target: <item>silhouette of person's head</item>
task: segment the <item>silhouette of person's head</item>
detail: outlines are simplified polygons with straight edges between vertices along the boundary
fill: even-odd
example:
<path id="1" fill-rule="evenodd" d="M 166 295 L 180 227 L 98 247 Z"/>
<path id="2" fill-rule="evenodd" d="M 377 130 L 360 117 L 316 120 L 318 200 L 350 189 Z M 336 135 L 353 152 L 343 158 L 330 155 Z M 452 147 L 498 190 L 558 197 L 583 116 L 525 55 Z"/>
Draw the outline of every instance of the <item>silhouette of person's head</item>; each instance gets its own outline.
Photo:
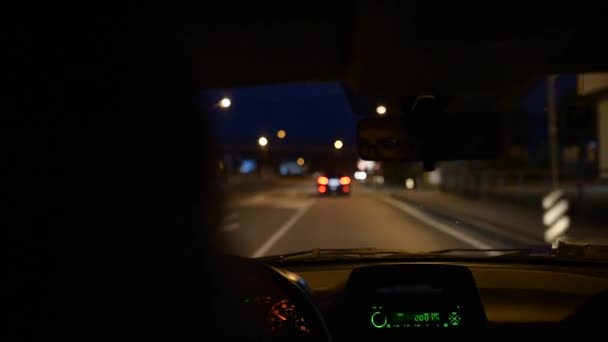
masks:
<path id="1" fill-rule="evenodd" d="M 11 236 L 9 287 L 16 305 L 4 307 L 11 313 L 12 340 L 25 339 L 87 340 L 104 336 L 114 339 L 161 340 L 179 340 L 192 337 L 214 323 L 205 318 L 204 280 L 212 278 L 208 266 L 212 256 L 211 231 L 220 218 L 222 200 L 214 185 L 216 161 L 207 117 L 199 103 L 192 58 L 183 45 L 180 17 L 159 11 L 134 15 L 58 18 L 54 16 L 32 16 L 16 19 L 13 38 L 6 47 L 12 67 L 5 79 L 11 86 L 12 93 L 4 111 L 10 117 L 8 138 L 18 150 L 12 153 L 8 176 L 12 183 L 2 191 L 11 199 L 11 224 L 4 225 Z"/>

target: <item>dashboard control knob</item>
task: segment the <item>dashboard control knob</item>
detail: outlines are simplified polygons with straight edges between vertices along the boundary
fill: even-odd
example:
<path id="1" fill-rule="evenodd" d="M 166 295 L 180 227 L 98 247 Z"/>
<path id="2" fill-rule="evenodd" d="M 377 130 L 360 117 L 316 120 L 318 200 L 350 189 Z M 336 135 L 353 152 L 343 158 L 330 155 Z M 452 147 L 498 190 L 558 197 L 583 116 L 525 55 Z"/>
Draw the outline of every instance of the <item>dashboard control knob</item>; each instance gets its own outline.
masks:
<path id="1" fill-rule="evenodd" d="M 379 311 L 375 311 L 371 316 L 370 320 L 372 325 L 376 328 L 382 328 L 386 326 L 388 321 L 387 317 L 383 312 Z"/>

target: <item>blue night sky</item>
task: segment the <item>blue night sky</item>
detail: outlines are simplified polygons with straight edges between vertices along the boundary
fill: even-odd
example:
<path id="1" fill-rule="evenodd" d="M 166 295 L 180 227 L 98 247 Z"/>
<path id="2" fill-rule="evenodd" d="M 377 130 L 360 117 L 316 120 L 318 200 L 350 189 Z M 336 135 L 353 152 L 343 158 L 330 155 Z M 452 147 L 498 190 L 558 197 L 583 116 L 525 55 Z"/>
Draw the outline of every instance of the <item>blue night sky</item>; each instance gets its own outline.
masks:
<path id="1" fill-rule="evenodd" d="M 218 140 L 222 143 L 246 143 L 256 142 L 259 136 L 264 135 L 272 142 L 278 140 L 275 133 L 281 129 L 287 131 L 287 137 L 281 143 L 292 145 L 299 144 L 309 144 L 318 145 L 333 144 L 334 139 L 340 139 L 351 146 L 355 143 L 356 126 L 359 116 L 353 113 L 341 86 L 336 83 L 316 83 L 308 84 L 274 85 L 211 91 L 205 93 L 205 102 L 208 108 L 212 108 L 211 115 Z M 228 109 L 219 108 L 216 104 L 225 96 L 231 98 L 232 104 Z"/>
<path id="2" fill-rule="evenodd" d="M 531 91 L 526 100 L 526 106 L 530 115 L 540 115 L 544 116 L 544 108 L 546 107 L 547 85 L 546 80 L 540 80 Z M 576 74 L 564 74 L 559 76 L 556 82 L 556 95 L 558 99 L 571 92 L 576 88 Z"/>
<path id="3" fill-rule="evenodd" d="M 306 84 L 274 85 L 209 91 L 205 92 L 205 106 L 212 109 L 210 113 L 216 133 L 216 137 L 220 143 L 237 144 L 255 143 L 259 136 L 265 135 L 271 142 L 277 141 L 276 132 L 280 129 L 287 131 L 287 137 L 280 143 L 288 145 L 308 144 L 317 145 L 331 144 L 336 139 L 340 139 L 349 145 L 354 146 L 357 121 L 361 117 L 352 112 L 347 98 L 341 86 L 337 83 L 308 83 Z M 531 145 L 535 145 L 546 139 L 546 80 L 540 80 L 527 97 L 524 104 L 528 111 L 530 120 L 529 133 Z M 556 84 L 558 100 L 576 87 L 576 75 L 560 75 Z M 217 104 L 225 95 L 233 101 L 231 107 L 227 109 L 218 108 Z"/>

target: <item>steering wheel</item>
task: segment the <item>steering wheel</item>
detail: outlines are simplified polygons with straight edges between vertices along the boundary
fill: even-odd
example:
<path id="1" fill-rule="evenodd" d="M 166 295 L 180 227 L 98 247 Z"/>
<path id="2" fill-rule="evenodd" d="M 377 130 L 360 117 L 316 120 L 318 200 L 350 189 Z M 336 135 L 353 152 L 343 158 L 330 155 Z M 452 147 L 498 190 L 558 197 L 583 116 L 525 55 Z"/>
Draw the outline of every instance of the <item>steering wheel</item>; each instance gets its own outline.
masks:
<path id="1" fill-rule="evenodd" d="M 219 266 L 222 275 L 217 283 L 218 287 L 214 299 L 214 315 L 218 322 L 217 326 L 222 332 L 223 337 L 235 338 L 241 341 L 312 341 L 331 342 L 331 336 L 321 313 L 316 306 L 308 292 L 295 281 L 288 278 L 283 273 L 271 266 L 254 259 L 235 256 L 225 256 L 220 259 Z M 254 314 L 243 305 L 243 298 L 247 297 L 256 292 L 280 294 L 281 298 L 289 302 L 306 324 L 307 331 L 303 332 L 293 331 L 288 331 L 282 334 L 268 332 L 268 319 L 266 315 Z"/>

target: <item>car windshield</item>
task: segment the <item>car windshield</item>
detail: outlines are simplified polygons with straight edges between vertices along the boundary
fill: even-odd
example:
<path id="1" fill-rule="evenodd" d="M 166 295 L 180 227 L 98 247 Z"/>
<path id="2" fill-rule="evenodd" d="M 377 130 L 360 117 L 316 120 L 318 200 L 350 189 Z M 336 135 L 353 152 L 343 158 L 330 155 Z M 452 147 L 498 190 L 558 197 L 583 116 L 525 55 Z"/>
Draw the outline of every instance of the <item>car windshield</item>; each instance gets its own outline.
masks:
<path id="1" fill-rule="evenodd" d="M 369 99 L 372 110 L 356 112 L 340 84 L 328 83 L 287 84 L 258 87 L 220 89 L 204 92 L 204 104 L 211 112 L 221 153 L 218 165 L 227 201 L 223 224 L 218 233 L 223 247 L 230 253 L 258 257 L 318 248 L 387 248 L 415 252 L 424 252 L 452 248 L 519 248 L 531 245 L 554 244 L 560 240 L 573 242 L 600 243 L 607 236 L 605 208 L 608 201 L 608 159 L 599 152 L 602 146 L 608 146 L 608 127 L 602 119 L 608 112 L 595 98 L 587 98 L 579 92 L 583 75 L 559 75 L 554 83 L 558 134 L 550 135 L 550 116 L 547 112 L 547 80 L 542 78 L 526 93 L 524 111 L 510 118 L 509 127 L 504 127 L 506 157 L 499 160 L 437 162 L 433 171 L 425 170 L 420 162 L 378 161 L 361 160 L 356 147 L 356 129 L 358 120 L 367 116 L 389 116 L 401 114 L 402 108 L 389 106 L 380 99 Z M 604 77 L 604 89 L 608 90 L 608 83 Z"/>
<path id="2" fill-rule="evenodd" d="M 505 148 L 504 157 L 496 160 L 437 162 L 433 170 L 424 170 L 421 163 L 413 162 L 361 160 L 356 147 L 357 122 L 364 117 L 394 116 L 402 114 L 405 108 L 391 105 L 378 98 L 367 99 L 367 106 L 356 108 L 339 83 L 282 84 L 269 86 L 210 90 L 204 93 L 204 104 L 213 119 L 220 155 L 218 165 L 226 200 L 224 221 L 217 234 L 221 244 L 227 252 L 245 256 L 260 257 L 312 249 L 371 248 L 397 249 L 415 253 L 454 248 L 478 249 L 501 248 L 520 248 L 532 245 L 555 244 L 560 240 L 581 243 L 601 243 L 608 234 L 605 227 L 608 204 L 608 159 L 601 148 L 608 146 L 608 127 L 603 119 L 608 112 L 607 102 L 581 92 L 581 83 L 587 75 L 564 74 L 555 78 L 552 84 L 542 77 L 524 95 L 522 110 L 510 116 L 502 131 Z M 555 89 L 554 113 L 548 113 L 547 84 Z M 608 91 L 608 77 L 601 75 L 598 88 L 592 92 Z M 552 114 L 555 119 L 557 134 L 551 134 Z"/>

